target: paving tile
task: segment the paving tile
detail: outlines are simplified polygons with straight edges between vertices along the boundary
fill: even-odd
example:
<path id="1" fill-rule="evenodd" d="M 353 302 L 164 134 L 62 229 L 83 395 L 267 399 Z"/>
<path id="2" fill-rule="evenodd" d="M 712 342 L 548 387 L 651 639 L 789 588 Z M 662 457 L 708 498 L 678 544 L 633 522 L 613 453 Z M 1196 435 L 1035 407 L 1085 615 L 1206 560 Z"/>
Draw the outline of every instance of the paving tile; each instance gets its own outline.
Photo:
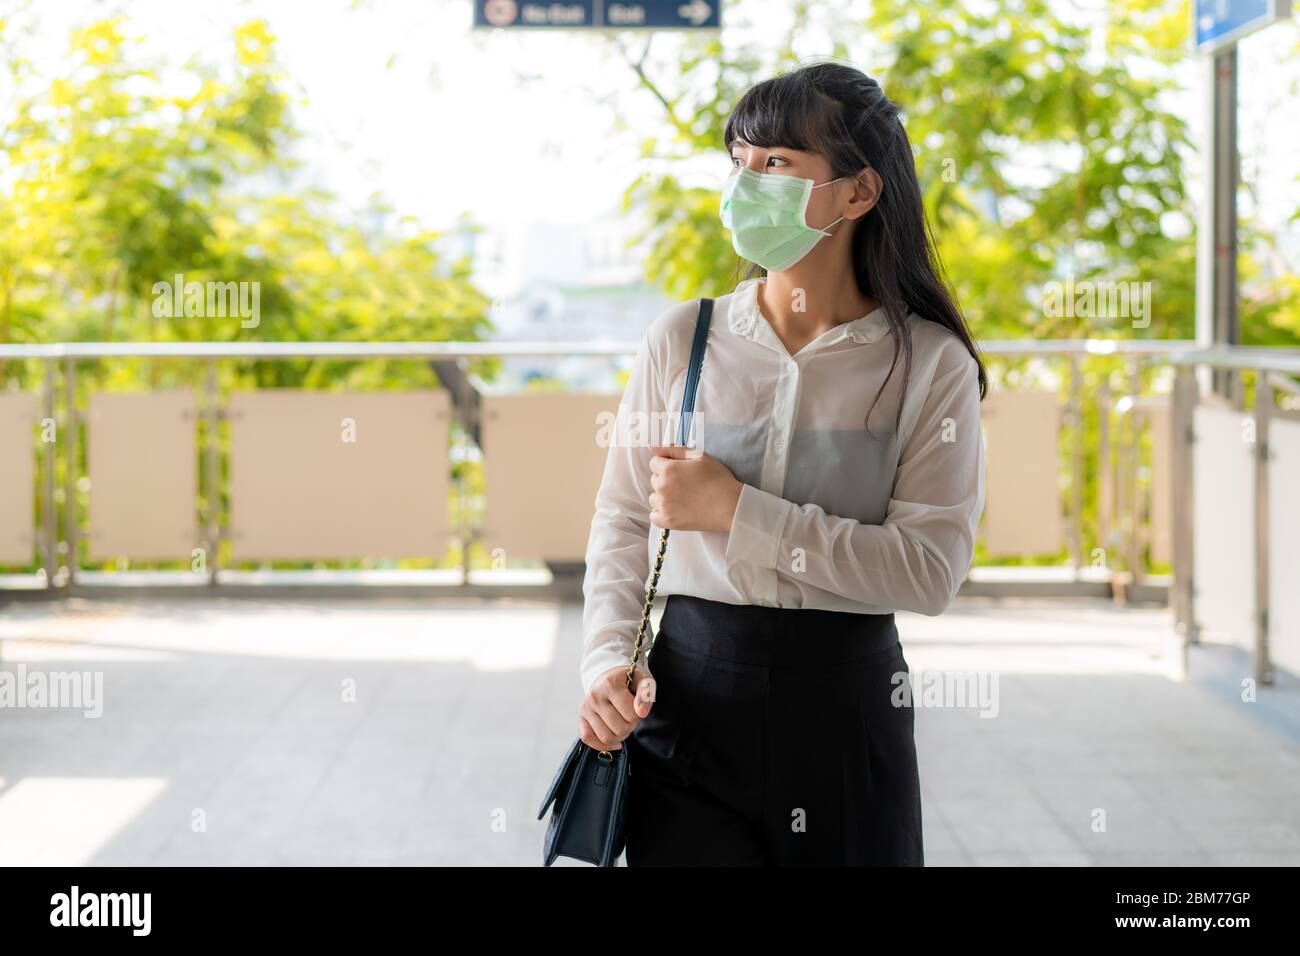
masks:
<path id="1" fill-rule="evenodd" d="M 577 731 L 581 606 L 577 603 L 414 600 L 268 602 L 214 598 L 171 602 L 120 600 L 6 609 L 4 666 L 102 672 L 104 713 L 93 720 L 71 710 L 12 709 L 0 715 L 0 864 L 72 862 L 94 865 L 438 865 L 537 866 L 547 820 L 536 820 L 537 806 Z M 958 602 L 939 619 L 900 613 L 899 628 L 912 672 L 985 675 L 993 700 L 921 699 L 916 720 L 927 866 L 1300 865 L 1300 745 L 1277 715 L 1300 725 L 1300 690 L 1287 681 L 1267 690 L 1267 706 L 1244 704 L 1233 694 L 1240 662 L 1213 648 L 1195 648 L 1196 672 L 1218 679 L 1174 679 L 1169 615 L 1162 610 L 1118 608 L 1108 602 Z M 206 830 L 194 832 L 194 811 L 203 812 Z M 1105 812 L 1105 831 L 1094 829 L 1098 809 Z"/>

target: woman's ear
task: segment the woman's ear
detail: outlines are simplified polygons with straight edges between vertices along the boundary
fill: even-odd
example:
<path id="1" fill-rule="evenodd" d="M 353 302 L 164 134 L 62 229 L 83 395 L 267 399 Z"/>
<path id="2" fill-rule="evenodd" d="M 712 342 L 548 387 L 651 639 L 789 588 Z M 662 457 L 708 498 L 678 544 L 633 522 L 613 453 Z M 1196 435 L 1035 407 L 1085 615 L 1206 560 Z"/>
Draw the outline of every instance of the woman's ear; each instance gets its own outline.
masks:
<path id="1" fill-rule="evenodd" d="M 848 208 L 844 214 L 846 219 L 856 219 L 862 217 L 874 207 L 878 201 L 883 190 L 883 180 L 874 168 L 867 166 L 853 179 L 854 193 L 850 198 Z"/>

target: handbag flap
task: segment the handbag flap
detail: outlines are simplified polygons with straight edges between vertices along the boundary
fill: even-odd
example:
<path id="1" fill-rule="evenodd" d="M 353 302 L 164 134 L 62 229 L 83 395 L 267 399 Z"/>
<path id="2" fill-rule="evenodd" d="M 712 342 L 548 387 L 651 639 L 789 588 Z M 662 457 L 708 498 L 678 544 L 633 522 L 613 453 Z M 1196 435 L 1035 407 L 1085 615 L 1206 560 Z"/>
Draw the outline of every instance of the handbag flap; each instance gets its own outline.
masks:
<path id="1" fill-rule="evenodd" d="M 576 738 L 566 755 L 547 792 L 538 815 L 538 820 L 542 819 L 545 815 L 549 806 L 555 798 L 562 784 L 566 778 L 571 778 L 577 767 L 582 742 L 580 738 Z"/>

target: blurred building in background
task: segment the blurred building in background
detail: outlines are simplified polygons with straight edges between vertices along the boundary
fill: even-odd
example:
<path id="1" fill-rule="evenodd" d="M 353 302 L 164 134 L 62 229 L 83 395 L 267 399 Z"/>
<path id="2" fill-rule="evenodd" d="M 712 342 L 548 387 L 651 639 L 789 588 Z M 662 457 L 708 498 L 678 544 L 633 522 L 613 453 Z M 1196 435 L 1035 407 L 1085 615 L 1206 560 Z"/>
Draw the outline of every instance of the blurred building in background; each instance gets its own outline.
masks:
<path id="1" fill-rule="evenodd" d="M 478 236 L 473 249 L 480 270 L 475 279 L 494 298 L 488 315 L 496 330 L 487 338 L 497 342 L 635 343 L 671 300 L 643 279 L 646 250 L 635 239 L 639 226 L 636 218 L 611 208 L 603 216 L 581 223 L 530 222 Z M 617 371 L 628 366 L 627 356 L 616 359 L 568 358 L 512 358 L 505 361 L 496 386 L 517 389 L 536 379 L 558 379 L 574 391 L 608 391 L 620 388 Z"/>

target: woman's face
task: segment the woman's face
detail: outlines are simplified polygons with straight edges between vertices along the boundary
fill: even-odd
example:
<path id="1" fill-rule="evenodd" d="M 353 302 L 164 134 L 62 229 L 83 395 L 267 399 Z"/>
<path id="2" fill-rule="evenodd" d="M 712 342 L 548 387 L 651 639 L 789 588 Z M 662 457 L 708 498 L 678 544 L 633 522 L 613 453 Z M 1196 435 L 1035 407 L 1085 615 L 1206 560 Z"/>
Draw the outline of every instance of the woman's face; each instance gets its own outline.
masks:
<path id="1" fill-rule="evenodd" d="M 824 184 L 836 179 L 826 158 L 816 153 L 782 147 L 757 147 L 738 141 L 731 147 L 732 169 L 728 175 L 734 176 L 741 167 L 748 168 L 754 172 L 798 177 L 812 180 L 815 185 Z M 850 213 L 851 204 L 844 201 L 854 193 L 851 180 L 841 180 L 823 189 L 813 189 L 805 213 L 806 223 L 818 229 L 840 217 L 856 218 L 861 212 Z"/>
<path id="2" fill-rule="evenodd" d="M 728 175 L 733 177 L 742 166 L 758 173 L 795 176 L 812 180 L 816 186 L 836 179 L 828 159 L 817 153 L 784 147 L 757 147 L 738 139 L 731 148 L 732 168 Z M 813 189 L 805 215 L 808 224 L 816 227 L 842 216 L 848 220 L 857 219 L 866 214 L 876 203 L 884 185 L 874 169 L 867 167 L 857 176 L 841 180 L 823 189 Z"/>

